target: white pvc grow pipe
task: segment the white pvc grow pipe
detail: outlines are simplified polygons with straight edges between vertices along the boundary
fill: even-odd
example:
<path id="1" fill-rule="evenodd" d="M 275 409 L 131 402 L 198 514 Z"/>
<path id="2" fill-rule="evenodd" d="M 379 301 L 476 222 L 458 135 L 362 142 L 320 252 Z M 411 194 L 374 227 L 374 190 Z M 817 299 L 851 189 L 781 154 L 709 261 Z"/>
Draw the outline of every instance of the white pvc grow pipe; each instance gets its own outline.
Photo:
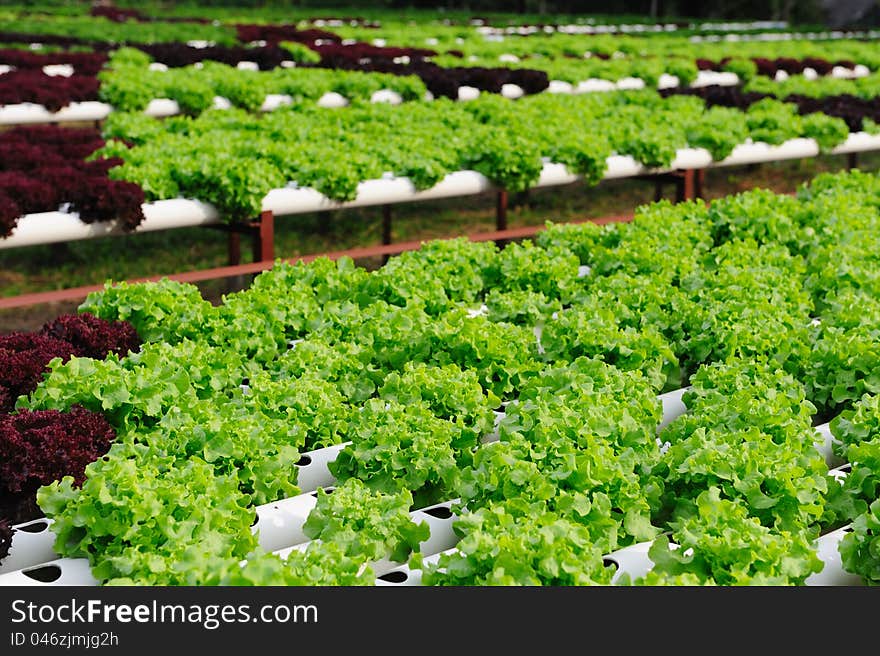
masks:
<path id="1" fill-rule="evenodd" d="M 91 568 L 87 559 L 83 558 L 60 558 L 45 563 L 0 575 L 0 587 L 11 586 L 96 586 L 98 582 L 91 573 Z M 54 577 L 47 581 L 42 580 L 44 576 Z"/>
<path id="2" fill-rule="evenodd" d="M 413 521 L 417 524 L 425 523 L 429 529 L 429 537 L 419 543 L 419 552 L 426 556 L 433 555 L 451 548 L 457 543 L 459 538 L 455 534 L 452 526 L 456 517 L 451 511 L 452 506 L 458 499 L 443 502 L 409 512 Z M 304 552 L 313 541 L 303 535 L 303 539 L 296 542 L 288 541 L 286 545 L 270 551 L 282 558 L 286 558 L 289 554 L 297 550 Z M 386 559 L 372 563 L 373 570 L 378 574 L 382 574 L 400 565 Z M 441 515 L 434 514 L 440 509 L 447 511 Z"/>
<path id="3" fill-rule="evenodd" d="M 838 546 L 841 539 L 849 531 L 849 527 L 843 527 L 830 533 L 820 536 L 815 543 L 817 555 L 823 563 L 822 571 L 809 575 L 804 582 L 804 586 L 864 586 L 861 576 L 844 571 Z M 605 560 L 612 562 L 617 568 L 611 580 L 611 585 L 619 584 L 624 575 L 628 575 L 631 581 L 644 576 L 652 569 L 654 564 L 648 556 L 652 541 L 633 544 L 606 555 Z M 405 564 L 385 572 L 384 577 L 377 579 L 376 584 L 380 586 L 418 586 L 422 584 L 422 570 L 411 568 Z M 443 553 L 450 554 L 455 552 L 457 548 L 453 547 L 442 552 L 433 554 L 424 558 L 422 562 L 436 564 Z"/>
<path id="4" fill-rule="evenodd" d="M 822 571 L 810 575 L 805 581 L 805 585 L 810 586 L 863 586 L 864 582 L 860 576 L 844 570 L 839 549 L 839 544 L 843 537 L 851 530 L 849 525 L 819 537 L 816 542 L 818 555 L 824 565 Z"/>
<path id="5" fill-rule="evenodd" d="M 88 239 L 107 236 L 129 234 L 116 222 L 97 222 L 88 224 L 80 221 L 76 213 L 55 211 L 27 215 L 21 218 L 12 235 L 5 239 L 0 239 L 0 249 L 21 246 Z M 219 214 L 212 205 L 197 200 L 181 199 L 171 199 L 142 205 L 145 219 L 135 232 L 142 232 L 214 224 L 219 222 Z"/>
<path id="6" fill-rule="evenodd" d="M 59 557 L 54 551 L 55 535 L 50 529 L 52 523 L 52 519 L 43 518 L 16 525 L 8 555 L 0 563 L 0 575 L 50 561 Z"/>
<path id="7" fill-rule="evenodd" d="M 408 178 L 388 178 L 364 181 L 358 185 L 358 192 L 355 200 L 340 203 L 331 199 L 311 188 L 288 187 L 271 190 L 263 199 L 262 210 L 272 210 L 277 215 L 293 214 L 334 209 L 339 209 L 405 202 L 446 198 L 478 194 L 492 189 L 493 185 L 487 177 L 475 171 L 458 171 L 448 175 L 435 186 L 425 190 L 418 190 Z"/>
<path id="8" fill-rule="evenodd" d="M 24 103 L 5 105 L 0 106 L 0 125 L 19 125 L 41 123 L 91 121 L 104 120 L 113 109 L 108 104 L 95 101 L 73 102 L 56 112 L 50 112 L 44 106 L 33 103 Z"/>
<path id="9" fill-rule="evenodd" d="M 42 105 L 31 103 L 0 105 L 0 125 L 17 125 L 71 122 L 93 122 L 105 119 L 115 110 L 110 104 L 98 101 L 72 102 L 56 112 L 50 112 Z M 148 116 L 162 118 L 178 115 L 182 112 L 179 103 L 173 99 L 159 98 L 150 101 L 143 113 Z M 291 104 L 292 96 L 285 94 L 267 94 L 260 108 L 264 112 L 273 111 L 279 107 Z M 370 100 L 374 103 L 383 103 L 400 104 L 403 98 L 393 90 L 384 89 L 373 93 Z M 315 101 L 321 107 L 340 107 L 348 104 L 348 100 L 335 92 L 328 92 Z M 227 109 L 232 108 L 232 102 L 221 96 L 215 96 L 212 108 Z"/>
<path id="10" fill-rule="evenodd" d="M 661 402 L 662 408 L 662 417 L 658 427 L 658 431 L 662 431 L 665 427 L 675 419 L 687 412 L 687 408 L 682 400 L 683 396 L 690 388 L 690 386 L 685 387 L 662 394 L 658 397 Z"/>

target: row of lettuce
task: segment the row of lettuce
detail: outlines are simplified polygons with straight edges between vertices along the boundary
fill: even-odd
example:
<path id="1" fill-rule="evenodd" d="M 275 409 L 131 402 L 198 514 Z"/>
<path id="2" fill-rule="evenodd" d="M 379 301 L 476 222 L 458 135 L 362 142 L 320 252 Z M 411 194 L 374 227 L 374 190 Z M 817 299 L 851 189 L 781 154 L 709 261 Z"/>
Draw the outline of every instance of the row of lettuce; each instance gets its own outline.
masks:
<path id="1" fill-rule="evenodd" d="M 534 240 L 499 246 L 460 239 L 430 242 L 370 272 L 348 260 L 279 264 L 215 306 L 202 299 L 196 286 L 169 282 L 111 285 L 87 298 L 79 312 L 132 326 L 144 344 L 126 354 L 52 359 L 34 390 L 16 400 L 17 412 L 86 410 L 102 414 L 117 435 L 106 454 L 87 466 L 82 484 L 72 475 L 38 488 L 38 505 L 54 522 L 59 555 L 88 558 L 96 579 L 105 584 L 370 584 L 377 578 L 371 564 L 384 558 L 422 568 L 428 584 L 609 584 L 616 570 L 602 557 L 629 544 L 651 541 L 652 573 L 623 584 L 800 584 L 823 567 L 813 546 L 819 534 L 850 526 L 840 548 L 844 568 L 877 583 L 880 458 L 880 351 L 876 331 L 880 310 L 877 270 L 880 177 L 855 171 L 821 176 L 792 196 L 756 190 L 714 201 L 644 205 L 630 224 L 551 224 Z M 260 550 L 253 529 L 255 506 L 298 495 L 297 464 L 305 452 L 332 444 L 345 445 L 330 467 L 337 485 L 321 492 L 304 528 L 313 541 L 285 558 Z M 410 510 L 455 498 L 457 551 L 424 563 L 419 548 L 428 528 L 413 521 Z M 816 445 L 815 424 L 830 420 L 836 437 L 835 456 L 850 468 L 843 478 L 832 473 Z M 686 413 L 658 432 L 662 409 L 657 394 L 689 384 Z M 484 442 L 502 405 L 506 410 L 495 442 Z"/>
<path id="2" fill-rule="evenodd" d="M 464 104 L 445 99 L 399 106 L 362 102 L 335 112 L 301 101 L 262 115 L 235 109 L 208 109 L 196 117 L 176 116 L 160 121 L 138 112 L 110 114 L 100 135 L 96 129 L 67 129 L 53 126 L 19 127 L 0 134 L 0 236 L 10 236 L 22 215 L 56 211 L 63 207 L 76 212 L 84 223 L 115 220 L 127 231 L 144 221 L 143 203 L 168 199 L 192 198 L 213 204 L 227 223 L 259 216 L 265 196 L 273 189 L 293 186 L 313 188 L 337 202 L 355 199 L 360 182 L 392 176 L 408 178 L 417 189 L 431 188 L 455 171 L 476 170 L 502 189 L 524 190 L 537 184 L 546 161 L 561 163 L 591 186 L 604 178 L 610 155 L 628 155 L 647 167 L 669 167 L 680 148 L 705 147 L 715 160 L 722 160 L 748 139 L 775 145 L 797 137 L 814 138 L 825 152 L 846 140 L 853 129 L 877 134 L 877 108 L 832 102 L 827 111 L 840 113 L 842 118 L 819 112 L 805 100 L 787 103 L 768 96 L 727 107 L 689 94 L 664 97 L 654 90 L 625 93 L 533 96 L 514 103 L 498 96 L 485 96 Z M 235 98 L 235 78 L 218 74 L 218 84 L 228 84 L 227 94 Z M 212 92 L 193 91 L 192 103 L 208 102 Z M 874 76 L 851 84 L 864 84 Z"/>
<path id="3" fill-rule="evenodd" d="M 822 71 L 821 81 L 830 82 L 838 79 L 828 75 L 836 65 L 856 66 L 851 60 L 828 60 L 816 58 L 728 58 L 715 63 L 701 59 L 650 57 L 533 59 L 508 61 L 489 58 L 429 57 L 435 51 L 394 47 L 378 47 L 363 43 L 308 46 L 293 41 L 258 47 L 223 46 L 197 47 L 181 44 L 137 44 L 135 48 L 106 45 L 113 53 L 54 52 L 44 53 L 7 48 L 0 50 L 0 65 L 11 69 L 0 77 L 0 105 L 35 103 L 54 113 L 74 102 L 104 101 L 121 110 L 144 109 L 152 99 L 169 98 L 177 101 L 186 114 L 209 107 L 214 96 L 236 89 L 227 100 L 251 110 L 259 109 L 266 95 L 292 92 L 316 100 L 326 93 L 340 93 L 348 99 L 370 99 L 372 91 L 385 88 L 396 92 L 404 100 L 422 99 L 426 96 L 458 98 L 462 86 L 500 94 L 506 85 L 515 85 L 526 95 L 542 92 L 555 85 L 605 82 L 613 87 L 619 80 L 637 80 L 648 87 L 668 84 L 668 76 L 674 76 L 676 85 L 687 86 L 697 80 L 699 67 L 735 72 L 741 81 L 771 87 L 777 71 Z M 794 74 L 793 78 L 811 88 L 817 79 Z M 827 95 L 826 85 L 817 85 L 809 93 Z M 207 102 L 193 104 L 193 97 L 207 94 Z M 71 75 L 58 75 L 59 66 L 67 71 Z"/>
<path id="4" fill-rule="evenodd" d="M 0 561 L 7 556 L 12 543 L 12 525 L 32 520 L 44 515 L 35 502 L 36 491 L 39 487 L 69 475 L 79 484 L 83 483 L 85 467 L 103 455 L 116 437 L 115 431 L 102 414 L 76 406 L 67 411 L 13 411 L 17 397 L 33 392 L 42 379 L 50 360 L 66 361 L 72 356 L 102 359 L 111 351 L 123 356 L 138 349 L 141 342 L 133 327 L 126 322 L 109 322 L 86 313 L 61 315 L 43 325 L 39 330 L 28 333 L 16 332 L 0 336 Z"/>
<path id="5" fill-rule="evenodd" d="M 766 98 L 744 109 L 710 107 L 698 97 L 678 96 L 664 98 L 655 91 L 565 96 L 542 94 L 512 102 L 497 96 L 485 96 L 464 104 L 442 99 L 427 103 L 410 103 L 395 107 L 382 104 L 357 104 L 333 113 L 308 103 L 283 107 L 262 116 L 235 110 L 208 110 L 196 117 L 173 117 L 161 122 L 136 113 L 113 113 L 103 129 L 109 143 L 95 155 L 121 158 L 125 163 L 110 170 L 111 178 L 139 184 L 149 201 L 188 196 L 214 204 L 228 221 L 257 216 L 269 190 L 292 185 L 313 188 L 334 200 L 347 201 L 356 197 L 359 183 L 388 175 L 409 178 L 417 189 L 431 188 L 451 172 L 474 169 L 502 188 L 519 191 L 535 185 L 547 160 L 563 164 L 590 185 L 603 179 L 610 155 L 629 155 L 648 167 L 668 167 L 681 147 L 705 147 L 715 160 L 722 160 L 747 139 L 774 145 L 796 137 L 814 138 L 825 151 L 843 142 L 851 134 L 845 120 L 817 112 L 801 115 L 796 104 Z M 877 124 L 869 116 L 861 121 L 861 129 L 876 134 Z"/>
<path id="6" fill-rule="evenodd" d="M 364 20 L 310 22 L 297 19 L 295 8 L 278 13 L 264 7 L 255 15 L 232 14 L 209 20 L 212 8 L 200 8 L 201 20 L 182 21 L 173 19 L 163 9 L 164 19 L 148 21 L 127 20 L 115 21 L 103 16 L 67 16 L 42 13 L 36 8 L 9 8 L 0 10 L 6 32 L 13 34 L 44 35 L 48 44 L 55 37 L 82 44 L 112 42 L 120 44 L 200 41 L 222 45 L 281 40 L 286 33 L 309 32 L 328 40 L 349 40 L 392 43 L 404 47 L 432 48 L 441 53 L 458 50 L 465 56 L 497 56 L 501 54 L 567 56 L 582 57 L 586 51 L 600 55 L 620 54 L 639 56 L 647 49 L 664 56 L 684 56 L 692 59 L 719 56 L 766 56 L 765 47 L 780 48 L 779 56 L 825 56 L 831 47 L 844 46 L 835 57 L 859 60 L 857 56 L 864 52 L 875 59 L 869 44 L 856 39 L 810 40 L 795 37 L 792 41 L 779 41 L 760 43 L 746 41 L 701 43 L 691 40 L 686 32 L 627 34 L 568 34 L 560 32 L 531 34 L 526 38 L 495 35 L 488 37 L 480 27 L 466 22 L 454 24 L 430 11 L 408 17 L 390 13 L 380 25 Z"/>
<path id="7" fill-rule="evenodd" d="M 350 11 L 268 4 L 253 5 L 246 2 L 215 5 L 185 2 L 169 6 L 160 2 L 127 2 L 123 0 L 110 5 L 43 1 L 29 3 L 10 2 L 3 6 L 11 12 L 37 14 L 48 16 L 99 16 L 118 22 L 150 22 L 163 21 L 192 23 L 218 21 L 232 23 L 259 20 L 276 23 L 286 21 L 324 26 L 357 25 L 375 29 L 385 22 L 407 24 L 419 18 L 430 17 L 445 25 L 472 26 L 491 31 L 511 29 L 515 32 L 551 25 L 562 30 L 571 27 L 615 27 L 621 30 L 643 28 L 667 30 L 688 29 L 710 32 L 725 31 L 729 32 L 770 31 L 805 31 L 818 29 L 815 25 L 790 24 L 786 21 L 721 21 L 710 19 L 667 20 L 645 16 L 637 19 L 630 15 L 610 14 L 554 14 L 551 22 L 547 15 L 522 12 L 513 13 L 497 11 L 475 15 L 469 10 L 445 9 L 439 19 L 434 11 L 414 8 L 392 9 L 385 7 L 362 7 Z"/>
<path id="8" fill-rule="evenodd" d="M 212 106 L 214 96 L 222 96 L 235 106 L 254 111 L 260 109 L 269 94 L 285 94 L 299 99 L 315 101 L 327 92 L 339 93 L 349 101 L 370 100 L 373 93 L 381 89 L 393 90 L 405 101 L 417 100 L 430 96 L 458 99 L 460 86 L 472 87 L 482 92 L 500 94 L 506 84 L 517 85 L 526 96 L 549 89 L 551 80 L 569 83 L 575 89 L 579 83 L 598 79 L 613 82 L 626 78 L 638 78 L 648 87 L 656 88 L 664 75 L 674 75 L 684 89 L 697 79 L 698 69 L 694 60 L 641 58 L 637 59 L 561 61 L 558 66 L 502 65 L 486 61 L 466 65 L 453 61 L 393 63 L 389 58 L 376 57 L 372 60 L 334 58 L 328 53 L 303 67 L 280 67 L 257 71 L 238 68 L 235 63 L 203 61 L 169 70 L 150 70 L 150 55 L 129 47 L 114 51 L 106 68 L 99 76 L 101 84 L 96 96 L 121 111 L 143 111 L 154 98 L 169 98 L 178 102 L 183 113 L 196 114 Z M 741 60 L 742 64 L 729 62 L 718 68 L 737 69 L 743 78 L 745 91 L 755 91 L 781 97 L 801 93 L 817 97 L 848 94 L 868 98 L 876 98 L 877 74 L 849 80 L 826 76 L 815 80 L 793 75 L 784 85 L 767 76 L 747 76 L 746 70 L 757 68 L 752 60 Z M 308 59 L 304 55 L 292 54 L 289 61 Z"/>
<path id="9" fill-rule="evenodd" d="M 595 78 L 612 82 L 635 77 L 655 87 L 664 75 L 674 75 L 683 86 L 695 81 L 699 69 L 718 69 L 735 72 L 742 81 L 783 72 L 794 75 L 810 69 L 813 76 L 828 76 L 837 66 L 849 71 L 860 65 L 865 73 L 878 68 L 880 61 L 871 43 L 855 39 L 808 42 L 701 44 L 676 35 L 625 36 L 564 34 L 556 33 L 509 39 L 489 38 L 470 25 L 446 25 L 436 20 L 392 21 L 382 28 L 356 20 L 354 25 L 335 23 L 332 31 L 301 23 L 183 22 L 172 20 L 111 20 L 102 16 L 68 16 L 21 12 L 13 8 L 3 13 L 5 30 L 0 33 L 0 64 L 15 68 L 0 78 L 0 104 L 37 103 L 54 112 L 70 103 L 101 99 L 131 110 L 133 102 L 120 89 L 130 92 L 142 78 L 143 92 L 159 93 L 139 100 L 142 105 L 154 98 L 183 96 L 184 111 L 192 111 L 193 84 L 200 89 L 210 85 L 215 76 L 189 67 L 185 75 L 160 77 L 136 67 L 110 62 L 99 86 L 94 67 L 106 62 L 107 53 L 135 47 L 158 63 L 174 67 L 216 61 L 233 66 L 243 60 L 264 71 L 294 64 L 350 72 L 346 75 L 309 75 L 301 71 L 259 76 L 241 76 L 241 71 L 225 71 L 238 79 L 235 86 L 251 86 L 257 108 L 267 93 L 285 93 L 275 89 L 285 86 L 322 87 L 322 93 L 337 91 L 337 84 L 350 93 L 361 91 L 372 84 L 361 77 L 393 84 L 393 76 L 406 78 L 395 83 L 411 91 L 414 84 L 423 86 L 435 96 L 456 97 L 462 85 L 498 94 L 504 84 L 515 84 L 528 94 L 544 91 L 552 81 L 575 84 Z M 50 65 L 73 64 L 76 75 L 61 78 L 28 66 L 41 57 Z M 241 90 L 231 101 L 242 103 Z"/>

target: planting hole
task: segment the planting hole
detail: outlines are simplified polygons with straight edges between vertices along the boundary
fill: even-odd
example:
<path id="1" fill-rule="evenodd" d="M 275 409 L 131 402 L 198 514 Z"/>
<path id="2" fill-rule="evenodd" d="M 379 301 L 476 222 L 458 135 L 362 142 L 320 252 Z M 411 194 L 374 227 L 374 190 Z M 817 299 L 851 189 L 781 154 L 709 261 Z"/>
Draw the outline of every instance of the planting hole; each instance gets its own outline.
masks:
<path id="1" fill-rule="evenodd" d="M 24 532 L 31 533 L 39 533 L 45 531 L 49 526 L 48 522 L 44 521 L 38 521 L 23 526 L 17 527 L 17 530 Z"/>
<path id="2" fill-rule="evenodd" d="M 611 567 L 616 570 L 620 570 L 620 566 L 618 562 L 611 558 L 603 558 L 603 566 L 607 567 Z"/>
<path id="3" fill-rule="evenodd" d="M 405 582 L 408 578 L 407 572 L 399 571 L 392 571 L 378 577 L 377 578 L 390 583 L 401 583 Z"/>
<path id="4" fill-rule="evenodd" d="M 303 467 L 308 465 L 312 463 L 312 459 L 311 457 L 307 455 L 303 455 L 297 463 L 296 462 L 297 466 Z"/>
<path id="5" fill-rule="evenodd" d="M 438 507 L 424 510 L 423 512 L 432 516 L 439 519 L 447 519 L 452 518 L 453 514 L 450 509 L 444 506 L 440 506 Z"/>
<path id="6" fill-rule="evenodd" d="M 249 386 L 250 382 L 249 378 L 246 377 L 242 379 L 241 385 L 245 386 Z"/>
<path id="7" fill-rule="evenodd" d="M 61 576 L 61 568 L 56 565 L 49 565 L 23 571 L 22 573 L 31 579 L 45 583 L 50 583 L 58 580 Z"/>

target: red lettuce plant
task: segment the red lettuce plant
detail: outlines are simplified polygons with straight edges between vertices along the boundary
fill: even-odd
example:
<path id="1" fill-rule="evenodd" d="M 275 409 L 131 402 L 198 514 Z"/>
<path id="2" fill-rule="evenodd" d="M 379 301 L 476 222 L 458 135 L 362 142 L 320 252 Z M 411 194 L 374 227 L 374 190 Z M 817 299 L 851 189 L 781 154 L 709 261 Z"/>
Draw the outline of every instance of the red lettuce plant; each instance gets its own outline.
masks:
<path id="1" fill-rule="evenodd" d="M 73 67 L 77 74 L 94 76 L 99 72 L 108 59 L 105 53 L 82 53 L 60 52 L 43 54 L 19 49 L 9 49 L 0 49 L 0 64 L 5 64 L 18 69 L 42 69 L 45 65 L 67 64 Z"/>
<path id="2" fill-rule="evenodd" d="M 0 490 L 10 493 L 33 491 L 37 488 L 70 475 L 78 485 L 84 481 L 86 466 L 107 452 L 116 435 L 115 431 L 103 416 L 79 406 L 73 406 L 67 413 L 55 410 L 22 411 L 0 417 Z"/>
<path id="3" fill-rule="evenodd" d="M 99 132 L 93 129 L 74 129 L 51 126 L 17 127 L 0 135 L 0 238 L 11 235 L 19 217 L 25 214 L 56 211 L 65 203 L 69 203 L 69 209 L 79 213 L 79 218 L 86 223 L 118 219 L 126 230 L 134 229 L 144 220 L 142 205 L 145 199 L 143 191 L 138 185 L 129 182 L 110 180 L 108 174 L 109 169 L 122 163 L 119 158 L 84 160 L 104 144 Z"/>
<path id="4" fill-rule="evenodd" d="M 45 324 L 40 331 L 41 334 L 70 343 L 74 349 L 73 353 L 78 356 L 103 359 L 110 351 L 124 357 L 130 351 L 135 352 L 139 350 L 141 341 L 134 327 L 128 321 L 108 321 L 87 312 L 78 314 L 64 314 Z"/>
<path id="5" fill-rule="evenodd" d="M 57 111 L 73 102 L 99 100 L 98 91 L 100 84 L 98 78 L 92 75 L 74 75 L 67 77 L 46 75 L 42 70 L 25 69 L 12 71 L 0 76 L 0 105 L 15 104 L 28 102 L 43 105 L 50 111 Z"/>
<path id="6" fill-rule="evenodd" d="M 71 355 L 103 359 L 111 351 L 121 356 L 140 349 L 141 340 L 134 327 L 127 321 L 108 321 L 87 313 L 76 315 L 62 315 L 47 323 L 36 333 L 17 332 L 0 336 L 0 413 L 11 412 L 19 396 L 30 394 L 41 381 L 47 365 L 56 356 L 67 362 Z"/>
<path id="7" fill-rule="evenodd" d="M 238 40 L 245 43 L 256 41 L 263 41 L 276 44 L 282 41 L 293 41 L 310 45 L 318 40 L 341 42 L 341 37 L 329 31 L 314 29 L 299 30 L 295 25 L 275 25 L 237 24 L 236 28 Z"/>
<path id="8" fill-rule="evenodd" d="M 42 379 L 47 364 L 55 357 L 59 357 L 66 362 L 75 349 L 69 342 L 45 335 L 15 332 L 0 337 L 0 395 L 5 401 L 5 405 L 0 406 L 0 413 L 10 412 L 19 396 L 28 394 L 33 391 Z"/>

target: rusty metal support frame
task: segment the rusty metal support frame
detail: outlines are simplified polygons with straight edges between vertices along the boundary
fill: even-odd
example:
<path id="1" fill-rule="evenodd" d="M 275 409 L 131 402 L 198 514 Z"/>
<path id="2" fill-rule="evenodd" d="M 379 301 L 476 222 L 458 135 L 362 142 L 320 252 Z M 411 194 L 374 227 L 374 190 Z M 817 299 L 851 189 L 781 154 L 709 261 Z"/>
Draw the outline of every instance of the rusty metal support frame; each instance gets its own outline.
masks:
<path id="1" fill-rule="evenodd" d="M 241 233 L 233 230 L 229 230 L 227 236 L 228 265 L 236 265 L 241 263 Z"/>
<path id="2" fill-rule="evenodd" d="M 274 215 L 272 211 L 263 211 L 258 220 L 245 222 L 213 224 L 204 226 L 205 228 L 217 230 L 227 233 L 228 265 L 233 266 L 241 264 L 241 236 L 245 235 L 251 238 L 253 262 L 270 261 L 274 260 Z"/>
<path id="3" fill-rule="evenodd" d="M 496 199 L 496 230 L 500 232 L 508 229 L 508 212 L 509 196 L 507 190 L 502 189 L 497 192 Z"/>
<path id="4" fill-rule="evenodd" d="M 255 274 L 272 268 L 275 262 L 269 258 L 249 263 L 170 274 L 165 274 L 127 280 L 129 284 L 133 283 L 157 281 L 165 278 L 185 283 L 190 283 Z M 392 255 L 421 248 L 423 241 L 420 240 L 299 256 L 283 260 L 290 263 L 302 262 L 306 263 L 321 257 L 335 260 L 345 256 L 354 259 L 361 259 Z M 49 303 L 84 299 L 89 293 L 102 290 L 104 285 L 94 285 L 20 295 L 14 297 L 0 298 L 0 310 Z M 465 236 L 472 241 L 492 241 L 501 242 L 532 237 L 547 227 L 543 225 L 534 225 L 484 233 L 475 233 Z M 599 224 L 618 222 L 629 222 L 634 218 L 632 214 L 585 219 L 569 222 L 574 223 L 593 222 Z"/>
<path id="5" fill-rule="evenodd" d="M 509 195 L 507 189 L 500 189 L 496 195 L 496 232 L 503 233 L 508 231 L 508 217 Z M 495 244 L 502 248 L 507 243 L 507 239 L 497 239 Z"/>
<path id="6" fill-rule="evenodd" d="M 189 283 L 222 278 L 235 279 L 241 283 L 246 275 L 255 274 L 272 268 L 275 260 L 274 245 L 274 213 L 265 210 L 256 221 L 209 225 L 205 227 L 228 233 L 228 266 L 132 279 L 128 283 L 156 281 L 164 278 Z M 382 208 L 382 245 L 300 256 L 284 260 L 288 262 L 309 262 L 319 257 L 363 259 L 381 257 L 384 263 L 392 255 L 421 248 L 422 241 L 392 243 L 392 206 L 386 203 Z M 506 189 L 496 191 L 496 231 L 466 235 L 472 241 L 494 241 L 501 247 L 512 240 L 532 237 L 542 230 L 545 226 L 528 226 L 509 229 L 508 220 L 509 195 Z M 83 298 L 89 293 L 103 289 L 103 285 L 88 286 L 20 295 L 14 297 L 0 298 L 0 310 Z M 659 194 L 660 185 L 671 183 L 676 185 L 676 201 L 702 197 L 703 170 L 682 170 L 663 174 L 636 176 L 656 183 Z M 241 265 L 241 235 L 251 236 L 253 262 Z M 599 224 L 632 220 L 632 214 L 618 216 L 604 217 L 571 222 L 576 223 L 591 221 Z"/>
<path id="7" fill-rule="evenodd" d="M 272 211 L 268 210 L 262 212 L 258 223 L 253 234 L 252 245 L 253 262 L 269 262 L 273 261 L 275 256 L 274 241 L 274 215 Z"/>
<path id="8" fill-rule="evenodd" d="M 382 245 L 388 245 L 392 244 L 393 238 L 393 218 L 392 207 L 389 203 L 382 206 Z M 383 254 L 383 263 L 387 263 L 390 254 Z"/>
<path id="9" fill-rule="evenodd" d="M 664 199 L 664 186 L 668 184 L 674 185 L 675 191 L 675 202 L 681 202 L 703 197 L 703 188 L 705 176 L 705 169 L 683 169 L 664 173 L 635 176 L 637 179 L 651 181 L 655 184 L 654 202 Z"/>
<path id="10" fill-rule="evenodd" d="M 274 263 L 274 214 L 270 211 L 263 211 L 258 220 L 243 223 L 210 225 L 206 227 L 229 232 L 229 266 L 132 279 L 125 281 L 129 283 L 157 281 L 164 278 L 186 283 L 243 276 L 271 269 Z M 311 261 L 320 257 L 335 259 L 348 256 L 352 259 L 382 257 L 385 262 L 390 255 L 420 249 L 422 241 L 392 243 L 392 214 L 390 204 L 382 207 L 382 245 L 300 256 L 283 260 L 290 263 Z M 663 199 L 662 185 L 671 183 L 675 185 L 675 200 L 679 202 L 703 197 L 703 189 L 705 169 L 684 169 L 666 173 L 638 175 L 634 178 L 655 183 L 655 200 Z M 508 194 L 506 190 L 498 190 L 496 198 L 496 232 L 465 235 L 472 241 L 496 241 L 501 247 L 509 240 L 528 238 L 543 230 L 545 226 L 528 226 L 512 229 L 508 227 Z M 104 289 L 103 284 L 26 294 L 0 299 L 0 310 L 81 299 L 90 293 Z M 242 234 L 250 235 L 253 241 L 253 263 L 240 264 L 240 238 Z M 632 221 L 633 214 L 580 220 L 571 223 L 593 222 L 598 224 Z M 858 153 L 849 153 L 847 157 L 847 169 L 858 168 Z M 759 164 L 747 165 L 750 170 L 758 168 Z"/>

